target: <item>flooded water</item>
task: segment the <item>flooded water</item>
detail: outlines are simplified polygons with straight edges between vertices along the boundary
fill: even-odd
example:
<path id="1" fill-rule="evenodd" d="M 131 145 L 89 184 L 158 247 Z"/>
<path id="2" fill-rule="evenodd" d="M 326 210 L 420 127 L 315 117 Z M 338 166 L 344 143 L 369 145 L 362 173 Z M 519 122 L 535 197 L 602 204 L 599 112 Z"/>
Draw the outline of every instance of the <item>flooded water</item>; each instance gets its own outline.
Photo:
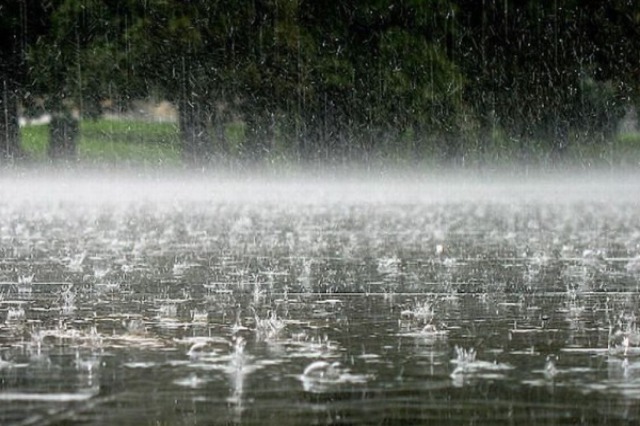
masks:
<path id="1" fill-rule="evenodd" d="M 640 421 L 640 333 L 637 327 L 640 274 L 640 186 L 637 179 L 561 181 L 520 179 L 502 183 L 434 179 L 355 181 L 228 180 L 205 177 L 181 180 L 2 177 L 0 184 L 0 424 L 421 424 L 610 424 Z"/>

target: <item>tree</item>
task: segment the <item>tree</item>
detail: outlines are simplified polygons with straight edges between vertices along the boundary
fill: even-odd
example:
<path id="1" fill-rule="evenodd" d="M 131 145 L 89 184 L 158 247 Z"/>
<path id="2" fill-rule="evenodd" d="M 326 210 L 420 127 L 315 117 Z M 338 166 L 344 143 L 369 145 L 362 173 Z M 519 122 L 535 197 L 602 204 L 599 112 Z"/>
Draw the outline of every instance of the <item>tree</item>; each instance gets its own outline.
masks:
<path id="1" fill-rule="evenodd" d="M 183 147 L 183 158 L 190 163 L 208 162 L 212 157 L 224 155 L 227 148 L 224 140 L 214 141 L 214 137 L 224 134 L 213 127 L 222 125 L 218 117 L 222 104 L 233 98 L 234 82 L 234 69 L 241 54 L 237 54 L 240 32 L 249 21 L 245 9 L 234 2 L 198 0 L 186 3 L 178 0 L 169 0 L 161 2 L 151 2 L 135 13 L 135 18 L 126 35 L 131 54 L 135 61 L 132 73 L 134 79 L 148 82 L 150 90 L 178 105 L 180 131 Z"/>
<path id="2" fill-rule="evenodd" d="M 625 104 L 638 99 L 637 64 L 640 60 L 639 7 L 624 0 L 609 2 L 564 2 L 440 0 L 368 0 L 352 3 L 330 0 L 255 0 L 239 3 L 229 0 L 160 0 L 143 2 L 132 0 L 63 0 L 44 2 L 40 9 L 24 0 L 12 4 L 10 14 L 0 14 L 9 35 L 0 53 L 23 65 L 27 51 L 31 95 L 21 100 L 28 106 L 43 98 L 47 109 L 60 115 L 51 125 L 62 135 L 74 135 L 70 112 L 76 111 L 85 118 L 100 115 L 100 101 L 108 98 L 124 109 L 132 99 L 154 96 L 172 101 L 178 108 L 183 157 L 190 164 L 237 155 L 253 162 L 285 153 L 304 160 L 365 157 L 388 148 L 419 157 L 430 148 L 451 162 L 461 161 L 470 149 L 482 149 L 499 130 L 504 131 L 509 148 L 515 146 L 524 160 L 537 148 L 561 152 L 579 127 L 591 135 L 608 133 Z M 41 37 L 18 36 L 28 5 L 43 20 Z M 232 147 L 225 137 L 225 127 L 231 119 L 244 123 L 244 141 Z M 2 73 L 4 93 L 16 93 L 5 69 Z M 4 112 L 17 109 L 4 99 Z"/>
<path id="3" fill-rule="evenodd" d="M 350 4 L 331 0 L 320 2 L 303 2 L 302 24 L 313 39 L 309 66 L 312 70 L 311 85 L 314 98 L 307 106 L 321 140 L 319 146 L 338 155 L 349 152 L 353 155 L 372 152 L 384 141 L 399 148 L 404 134 L 413 132 L 415 153 L 420 153 L 426 133 L 436 133 L 438 128 L 449 127 L 461 108 L 460 94 L 463 81 L 462 74 L 449 54 L 448 39 L 452 31 L 453 9 L 448 1 L 425 2 L 417 1 L 389 2 L 372 0 Z"/>
<path id="4" fill-rule="evenodd" d="M 526 158 L 532 149 L 531 142 L 536 141 L 544 151 L 562 152 L 566 148 L 570 132 L 578 132 L 590 135 L 589 139 L 599 139 L 598 134 L 611 135 L 612 125 L 622 112 L 622 106 L 637 94 L 637 78 L 633 74 L 638 62 L 639 39 L 638 35 L 639 7 L 633 3 L 623 1 L 605 2 L 590 1 L 586 2 L 485 1 L 457 0 L 460 26 L 463 30 L 460 47 L 462 53 L 459 64 L 473 84 L 467 85 L 466 96 L 473 101 L 476 113 L 488 132 L 497 127 L 505 130 L 514 144 L 518 144 L 522 155 Z"/>
<path id="5" fill-rule="evenodd" d="M 50 126 L 50 142 L 49 151 L 51 158 L 75 158 L 78 127 L 76 115 L 85 118 L 94 118 L 101 114 L 101 101 L 108 98 L 120 105 L 125 104 L 135 95 L 126 64 L 128 59 L 124 36 L 131 19 L 131 9 L 126 1 L 112 2 L 100 0 L 64 0 L 57 3 L 50 13 L 50 30 L 28 48 L 32 97 L 43 100 L 43 108 L 53 116 Z"/>
<path id="6" fill-rule="evenodd" d="M 28 47 L 37 37 L 48 29 L 48 22 L 47 17 L 51 10 L 51 5 L 47 2 L 31 0 L 16 0 L 0 6 L 0 161 L 18 158 L 25 156 L 20 146 L 20 141 L 18 117 L 18 108 L 25 95 L 24 86 L 27 80 L 26 54 Z"/>

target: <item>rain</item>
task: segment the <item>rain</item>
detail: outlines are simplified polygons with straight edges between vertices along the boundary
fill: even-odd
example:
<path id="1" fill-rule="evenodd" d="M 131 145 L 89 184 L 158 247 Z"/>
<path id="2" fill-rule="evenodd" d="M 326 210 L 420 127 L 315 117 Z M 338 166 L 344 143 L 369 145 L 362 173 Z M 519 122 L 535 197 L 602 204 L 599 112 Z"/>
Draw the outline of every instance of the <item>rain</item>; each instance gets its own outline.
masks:
<path id="1" fill-rule="evenodd" d="M 0 7 L 0 423 L 9 425 L 58 424 L 600 424 L 634 423 L 640 419 L 640 183 L 640 134 L 637 121 L 640 8 L 632 1 L 607 2 L 417 1 L 312 2 L 296 0 L 190 1 L 16 0 Z"/>

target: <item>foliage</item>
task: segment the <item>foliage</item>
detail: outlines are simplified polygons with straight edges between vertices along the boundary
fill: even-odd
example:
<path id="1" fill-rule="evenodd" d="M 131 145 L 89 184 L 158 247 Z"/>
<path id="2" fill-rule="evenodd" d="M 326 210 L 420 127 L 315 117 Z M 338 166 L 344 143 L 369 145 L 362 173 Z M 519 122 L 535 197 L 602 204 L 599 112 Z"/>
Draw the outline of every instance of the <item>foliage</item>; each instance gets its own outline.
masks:
<path id="1" fill-rule="evenodd" d="M 178 107 L 183 158 L 191 161 L 239 157 L 255 161 L 280 157 L 307 159 L 371 158 L 382 153 L 419 158 L 434 156 L 461 164 L 467 158 L 500 157 L 530 162 L 533 157 L 552 158 L 577 149 L 570 145 L 597 144 L 613 138 L 617 121 L 629 107 L 637 105 L 640 86 L 637 76 L 640 59 L 640 5 L 623 0 L 607 2 L 564 2 L 444 0 L 365 0 L 353 3 L 330 0 L 256 0 L 249 2 L 190 0 L 57 0 L 34 8 L 30 19 L 39 22 L 40 37 L 24 39 L 29 79 L 22 83 L 28 95 L 23 103 L 28 110 L 77 111 L 84 117 L 98 117 L 106 100 L 122 111 L 139 98 L 168 99 Z M 240 140 L 227 137 L 231 124 L 242 129 Z M 17 16 L 17 9 L 2 18 Z"/>

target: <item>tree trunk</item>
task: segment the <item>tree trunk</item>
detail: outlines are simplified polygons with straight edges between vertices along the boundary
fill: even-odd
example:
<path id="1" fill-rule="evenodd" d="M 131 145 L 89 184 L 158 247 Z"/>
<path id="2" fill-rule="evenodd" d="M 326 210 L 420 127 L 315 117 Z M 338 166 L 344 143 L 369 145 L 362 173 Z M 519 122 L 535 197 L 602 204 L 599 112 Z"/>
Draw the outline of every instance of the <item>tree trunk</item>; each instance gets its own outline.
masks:
<path id="1" fill-rule="evenodd" d="M 215 114 L 212 118 L 216 143 L 217 151 L 217 155 L 223 160 L 228 160 L 230 152 L 229 142 L 227 138 L 226 131 L 226 124 L 229 118 L 225 112 L 223 107 L 214 107 Z"/>
<path id="2" fill-rule="evenodd" d="M 204 102 L 194 99 L 186 99 L 182 98 L 179 104 L 179 121 L 183 160 L 186 164 L 195 165 L 203 164 L 211 160 L 213 147 L 208 127 L 209 118 L 208 109 Z"/>
<path id="3" fill-rule="evenodd" d="M 275 143 L 275 117 L 268 111 L 255 111 L 249 114 L 245 119 L 247 128 L 245 140 L 243 147 L 243 157 L 250 162 L 258 163 L 263 161 L 269 154 Z"/>
<path id="4" fill-rule="evenodd" d="M 78 121 L 69 114 L 57 114 L 53 116 L 49 125 L 49 143 L 48 154 L 51 159 L 56 160 L 61 159 L 71 161 L 75 160 L 77 155 L 77 142 L 79 131 Z"/>
<path id="5" fill-rule="evenodd" d="M 24 156 L 23 152 L 20 146 L 20 136 L 18 116 L 18 91 L 17 84 L 5 75 L 0 75 L 0 161 L 5 160 L 11 160 L 21 158 Z"/>
<path id="6" fill-rule="evenodd" d="M 302 115 L 300 129 L 297 135 L 297 155 L 301 162 L 308 163 L 318 159 L 318 146 L 320 145 L 321 137 L 317 114 L 312 111 L 305 111 Z"/>

